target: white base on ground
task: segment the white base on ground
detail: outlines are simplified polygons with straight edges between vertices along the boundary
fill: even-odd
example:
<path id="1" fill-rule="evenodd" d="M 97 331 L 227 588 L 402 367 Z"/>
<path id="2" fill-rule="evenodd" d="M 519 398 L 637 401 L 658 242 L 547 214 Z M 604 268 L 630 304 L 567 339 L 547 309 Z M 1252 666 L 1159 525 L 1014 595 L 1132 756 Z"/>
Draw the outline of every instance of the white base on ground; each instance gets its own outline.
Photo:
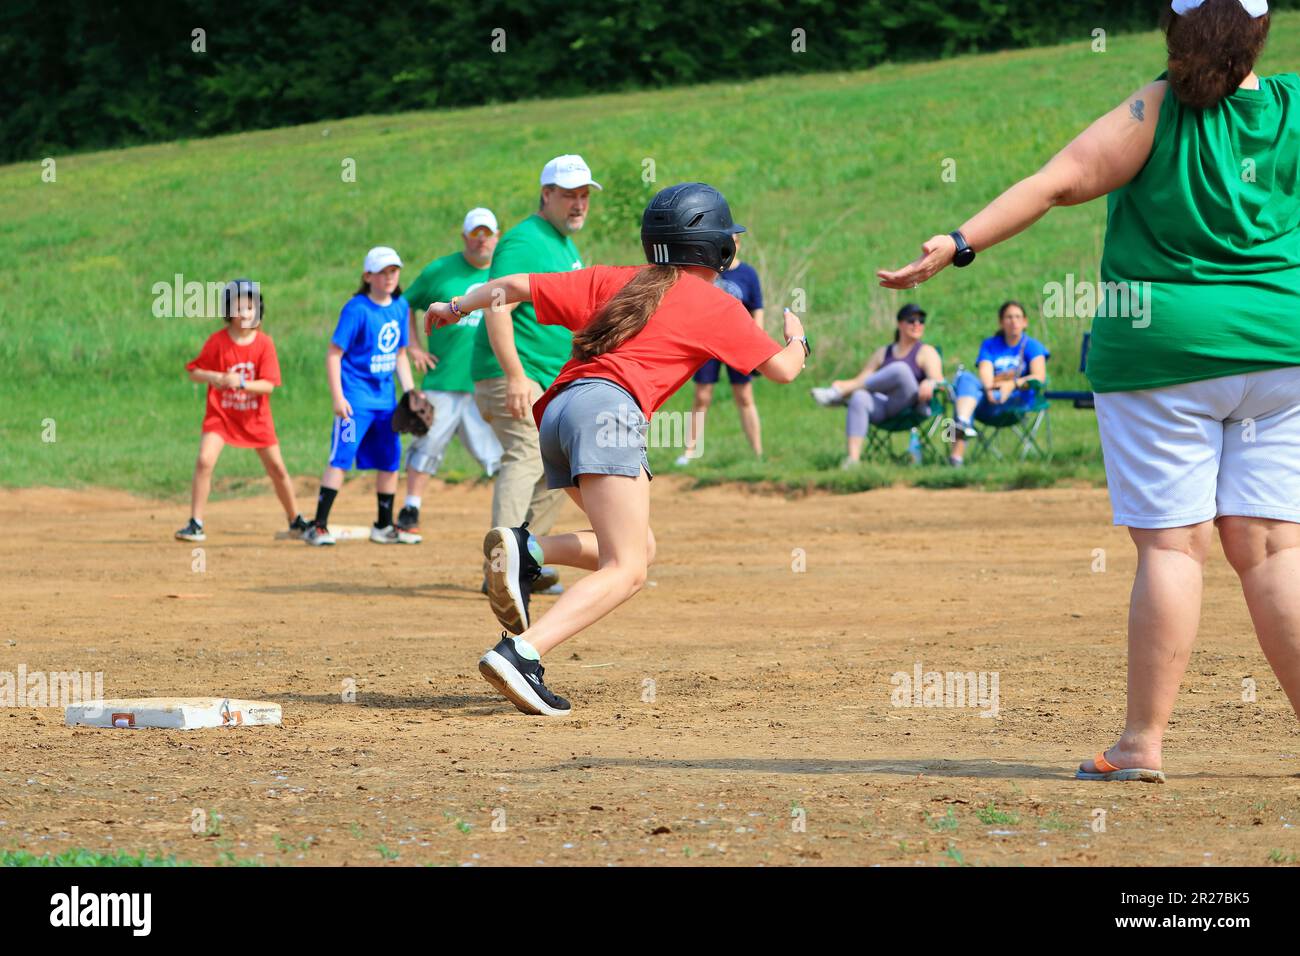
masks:
<path id="1" fill-rule="evenodd" d="M 84 726 L 125 729 L 154 728 L 183 729 L 246 726 L 281 725 L 282 707 L 271 702 L 224 698 L 163 698 L 109 699 L 83 702 L 65 707 L 65 725 L 70 726 Z"/>

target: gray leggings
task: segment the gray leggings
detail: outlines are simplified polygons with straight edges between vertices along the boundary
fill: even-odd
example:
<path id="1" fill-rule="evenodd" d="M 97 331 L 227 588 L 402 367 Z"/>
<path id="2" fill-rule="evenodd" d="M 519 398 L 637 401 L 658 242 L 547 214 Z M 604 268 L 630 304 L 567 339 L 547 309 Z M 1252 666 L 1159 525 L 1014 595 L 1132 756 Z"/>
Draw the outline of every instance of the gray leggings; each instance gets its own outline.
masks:
<path id="1" fill-rule="evenodd" d="M 863 388 L 856 390 L 847 400 L 846 432 L 849 437 L 865 437 L 870 423 L 875 424 L 893 417 L 917 402 L 918 382 L 908 365 L 902 362 L 893 362 L 866 379 Z"/>

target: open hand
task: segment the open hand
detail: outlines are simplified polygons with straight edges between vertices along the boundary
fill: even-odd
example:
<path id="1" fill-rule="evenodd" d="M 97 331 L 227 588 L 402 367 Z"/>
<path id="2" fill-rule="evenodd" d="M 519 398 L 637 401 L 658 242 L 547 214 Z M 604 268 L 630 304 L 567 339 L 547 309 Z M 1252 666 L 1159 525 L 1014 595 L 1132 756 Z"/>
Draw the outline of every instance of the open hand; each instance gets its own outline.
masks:
<path id="1" fill-rule="evenodd" d="M 417 371 L 426 372 L 434 368 L 438 362 L 438 358 L 432 354 L 415 346 L 408 346 L 408 356 L 412 365 Z"/>
<path id="2" fill-rule="evenodd" d="M 952 263 L 956 250 L 956 242 L 948 235 L 936 235 L 923 244 L 921 256 L 897 271 L 878 270 L 877 275 L 882 286 L 894 289 L 911 289 L 928 280 Z"/>

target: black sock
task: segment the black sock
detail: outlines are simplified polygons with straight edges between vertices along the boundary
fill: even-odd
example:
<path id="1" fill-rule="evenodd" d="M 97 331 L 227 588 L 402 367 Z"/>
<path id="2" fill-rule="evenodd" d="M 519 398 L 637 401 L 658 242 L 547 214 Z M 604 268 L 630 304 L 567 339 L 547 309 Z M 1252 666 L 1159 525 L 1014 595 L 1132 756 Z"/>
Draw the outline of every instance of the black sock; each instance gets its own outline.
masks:
<path id="1" fill-rule="evenodd" d="M 318 504 L 314 524 L 320 528 L 327 528 L 329 514 L 335 499 L 338 493 L 338 489 L 331 489 L 322 486 L 318 496 Z"/>
<path id="2" fill-rule="evenodd" d="M 378 519 L 376 523 L 376 527 L 381 528 L 386 528 L 392 525 L 393 521 L 393 510 L 395 494 L 377 493 L 378 509 Z"/>

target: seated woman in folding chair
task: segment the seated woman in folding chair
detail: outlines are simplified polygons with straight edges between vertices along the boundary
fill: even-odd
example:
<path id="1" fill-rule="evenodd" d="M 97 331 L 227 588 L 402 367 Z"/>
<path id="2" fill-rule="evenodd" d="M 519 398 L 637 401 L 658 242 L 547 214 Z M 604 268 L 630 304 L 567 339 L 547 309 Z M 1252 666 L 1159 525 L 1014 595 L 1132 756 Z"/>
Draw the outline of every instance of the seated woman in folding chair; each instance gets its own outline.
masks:
<path id="1" fill-rule="evenodd" d="M 852 379 L 835 381 L 830 386 L 811 389 L 813 397 L 822 406 L 847 404 L 847 456 L 843 467 L 852 467 L 860 462 L 869 425 L 886 421 L 913 406 L 928 407 L 937 383 L 943 380 L 942 360 L 936 348 L 922 342 L 927 314 L 918 306 L 908 303 L 898 312 L 894 342 L 875 350 L 860 374 Z"/>
<path id="2" fill-rule="evenodd" d="M 985 419 L 1001 410 L 1027 408 L 1033 401 L 1034 391 L 1029 385 L 1036 380 L 1040 389 L 1046 382 L 1046 362 L 1051 354 L 1042 343 L 1026 334 L 1027 321 L 1023 305 L 1013 300 L 1003 304 L 999 310 L 1000 331 L 980 344 L 976 374 L 964 369 L 954 381 L 956 437 L 950 463 L 958 468 L 963 464 L 966 439 L 978 436 L 972 421 Z"/>

